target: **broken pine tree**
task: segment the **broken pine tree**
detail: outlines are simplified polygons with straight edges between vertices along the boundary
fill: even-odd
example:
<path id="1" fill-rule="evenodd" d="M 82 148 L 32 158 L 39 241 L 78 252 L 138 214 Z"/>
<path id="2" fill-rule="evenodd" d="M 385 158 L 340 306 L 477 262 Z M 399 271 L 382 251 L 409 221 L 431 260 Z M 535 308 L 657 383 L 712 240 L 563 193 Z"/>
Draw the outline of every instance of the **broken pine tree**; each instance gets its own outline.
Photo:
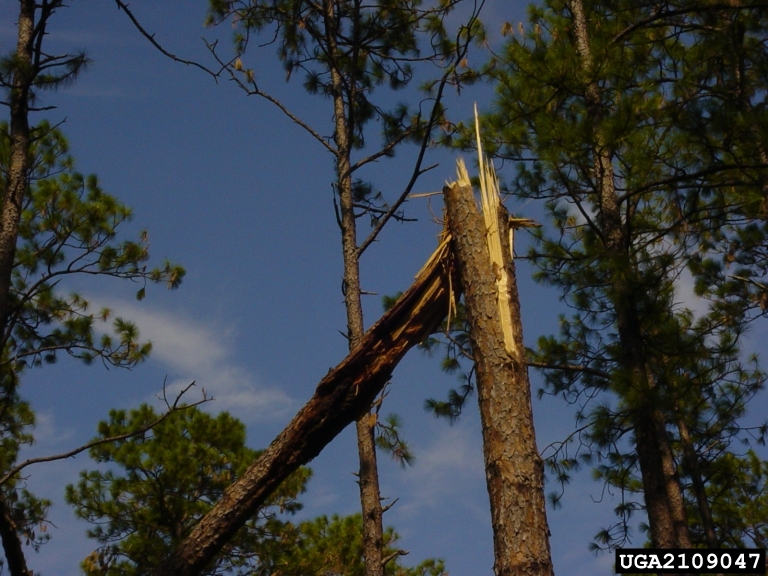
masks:
<path id="1" fill-rule="evenodd" d="M 484 209 L 485 217 L 495 214 L 487 227 L 478 214 L 465 169 L 459 181 L 446 189 L 450 230 L 443 233 L 439 246 L 418 274 L 414 282 L 389 311 L 369 329 L 357 347 L 320 381 L 313 396 L 247 471 L 224 493 L 223 497 L 178 545 L 167 561 L 153 571 L 153 576 L 193 576 L 199 573 L 253 515 L 285 478 L 319 454 L 344 428 L 368 410 L 406 352 L 436 330 L 460 295 L 460 285 L 471 291 L 465 300 L 473 326 L 470 331 L 477 367 L 486 466 L 494 532 L 496 576 L 552 575 L 542 484 L 543 472 L 534 437 L 529 392 L 519 319 L 519 307 L 510 252 L 509 217 L 498 201 L 498 192 L 483 192 L 487 202 L 496 207 Z M 463 278 L 459 279 L 454 259 L 460 259 Z M 452 233 L 464 236 L 454 244 Z"/>
<path id="2" fill-rule="evenodd" d="M 500 201 L 497 182 L 492 166 L 485 165 L 480 149 L 481 215 L 478 209 L 466 169 L 462 160 L 458 164 L 458 180 L 443 189 L 449 229 L 454 240 L 454 253 L 464 294 L 480 409 L 487 488 L 489 493 L 494 541 L 494 572 L 496 576 L 553 576 L 543 486 L 543 464 L 535 441 L 530 390 L 523 344 L 519 301 L 512 255 L 513 227 L 530 225 L 530 221 L 512 220 Z"/>

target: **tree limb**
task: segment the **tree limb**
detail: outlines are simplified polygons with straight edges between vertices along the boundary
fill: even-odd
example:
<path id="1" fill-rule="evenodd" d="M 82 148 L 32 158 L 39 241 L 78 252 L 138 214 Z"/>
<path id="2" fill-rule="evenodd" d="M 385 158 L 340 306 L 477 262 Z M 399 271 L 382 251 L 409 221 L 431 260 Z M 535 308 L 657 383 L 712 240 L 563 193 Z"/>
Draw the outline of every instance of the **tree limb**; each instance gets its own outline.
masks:
<path id="1" fill-rule="evenodd" d="M 582 372 L 597 376 L 610 380 L 612 376 L 607 372 L 586 366 L 565 364 L 551 364 L 527 360 L 527 365 L 533 367 L 544 369 L 568 371 L 569 372 Z"/>
<path id="2" fill-rule="evenodd" d="M 191 576 L 198 573 L 221 550 L 236 531 L 247 522 L 285 478 L 300 466 L 310 461 L 337 435 L 369 409 L 379 393 L 389 380 L 393 369 L 408 350 L 429 335 L 445 318 L 452 297 L 449 287 L 458 287 L 448 235 L 416 277 L 415 282 L 365 335 L 357 347 L 319 383 L 313 396 L 247 471 L 227 489 L 221 499 L 176 548 L 169 558 L 152 572 L 153 576 Z"/>
<path id="3" fill-rule="evenodd" d="M 137 430 L 131 432 L 116 436 L 94 440 L 64 453 L 44 457 L 32 458 L 27 460 L 16 466 L 0 478 L 0 486 L 4 485 L 23 469 L 33 464 L 49 462 L 67 459 L 83 452 L 93 447 L 130 438 L 144 433 L 152 429 L 165 420 L 172 414 L 178 411 L 183 410 L 200 405 L 211 400 L 207 396 L 203 390 L 203 399 L 192 404 L 179 407 L 178 403 L 181 398 L 189 389 L 195 385 L 194 381 L 179 393 L 171 406 L 166 402 L 168 410 L 160 417 L 149 424 Z M 2 503 L 0 502 L 0 517 L 2 515 Z M 165 399 L 165 387 L 163 393 L 163 399 Z"/>
<path id="4" fill-rule="evenodd" d="M 216 45 L 206 42 L 207 47 L 216 61 L 221 65 L 222 69 L 227 71 L 231 80 L 237 84 L 248 95 L 255 95 L 263 98 L 270 102 L 283 112 L 288 118 L 307 132 L 334 156 L 338 156 L 339 152 L 336 148 L 329 144 L 326 138 L 321 135 L 308 124 L 292 112 L 279 100 L 268 93 L 264 92 L 256 85 L 255 81 L 249 79 L 253 87 L 250 87 L 238 77 L 232 69 L 232 64 L 222 61 L 216 52 Z"/>
<path id="5" fill-rule="evenodd" d="M 180 63 L 196 67 L 212 76 L 217 83 L 221 70 L 215 72 L 211 70 L 199 63 L 194 61 L 183 59 L 169 52 L 155 40 L 155 34 L 151 34 L 145 30 L 138 20 L 130 10 L 127 3 L 122 0 L 114 0 L 119 10 L 123 10 L 136 28 L 150 43 L 164 55 L 173 60 Z"/>
<path id="6" fill-rule="evenodd" d="M 382 566 L 385 566 L 389 562 L 394 559 L 400 556 L 404 556 L 409 554 L 409 551 L 399 549 L 386 556 L 382 560 Z"/>
<path id="7" fill-rule="evenodd" d="M 634 23 L 615 35 L 608 46 L 616 44 L 629 34 L 642 27 L 655 21 L 663 19 L 668 17 L 684 15 L 690 13 L 701 13 L 707 11 L 732 10 L 738 10 L 756 8 L 764 8 L 766 4 L 760 3 L 739 5 L 731 2 L 725 3 L 703 5 L 699 3 L 694 6 L 696 7 L 664 11 L 660 10 L 656 10 L 652 15 L 647 18 Z"/>

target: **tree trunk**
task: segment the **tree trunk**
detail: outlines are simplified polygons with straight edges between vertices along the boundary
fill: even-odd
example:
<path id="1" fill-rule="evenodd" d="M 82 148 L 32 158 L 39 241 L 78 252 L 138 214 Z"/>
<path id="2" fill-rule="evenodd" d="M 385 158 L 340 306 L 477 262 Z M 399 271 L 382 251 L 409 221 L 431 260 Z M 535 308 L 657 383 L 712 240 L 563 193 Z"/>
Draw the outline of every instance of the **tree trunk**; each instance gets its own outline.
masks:
<path id="1" fill-rule="evenodd" d="M 336 140 L 339 151 L 337 164 L 339 203 L 341 217 L 342 247 L 344 271 L 344 294 L 347 317 L 347 331 L 350 352 L 356 347 L 364 336 L 364 327 L 356 234 L 356 223 L 354 211 L 348 137 L 343 101 L 340 96 L 336 100 Z M 384 576 L 383 555 L 383 525 L 376 450 L 374 436 L 375 420 L 370 412 L 366 412 L 356 421 L 356 427 L 359 461 L 358 479 L 361 503 L 363 531 L 363 544 L 366 572 L 366 576 Z M 336 71 L 331 70 L 335 82 L 342 82 Z"/>
<path id="2" fill-rule="evenodd" d="M 0 536 L 10 576 L 32 576 L 32 572 L 27 567 L 26 561 L 23 550 L 23 545 L 16 525 L 11 516 L 11 511 L 9 508 L 4 496 L 0 495 Z"/>
<path id="3" fill-rule="evenodd" d="M 0 348 L 4 347 L 7 336 L 11 280 L 16 248 L 22 204 L 29 182 L 31 137 L 29 123 L 29 94 L 34 76 L 33 59 L 33 49 L 34 25 L 36 5 L 34 0 L 21 0 L 18 22 L 18 36 L 9 106 L 10 110 L 10 153 L 6 185 L 0 209 Z M 28 576 L 32 573 L 27 568 L 21 539 L 4 497 L 0 495 L 0 535 L 9 571 L 12 576 Z M 12 402 L 15 395 L 12 382 L 5 396 L 5 402 Z"/>
<path id="4" fill-rule="evenodd" d="M 34 23 L 36 6 L 34 0 L 21 0 L 18 24 L 18 36 L 9 106 L 10 110 L 10 155 L 7 180 L 0 210 L 0 328 L 4 337 L 8 317 L 10 288 L 23 198 L 29 183 L 29 169 L 31 140 L 29 122 L 29 94 L 34 76 L 33 51 Z"/>
<path id="5" fill-rule="evenodd" d="M 356 223 L 352 185 L 351 160 L 351 143 L 353 126 L 352 113 L 353 99 L 349 99 L 349 107 L 345 103 L 344 95 L 345 87 L 336 63 L 332 61 L 330 67 L 333 91 L 335 130 L 334 137 L 337 147 L 336 162 L 344 274 L 343 279 L 345 304 L 347 315 L 347 333 L 350 351 L 356 347 L 364 335 L 364 324 L 361 299 L 361 290 L 359 270 L 359 255 L 356 236 Z M 365 413 L 356 421 L 356 427 L 359 461 L 358 479 L 361 504 L 363 532 L 363 545 L 366 576 L 384 576 L 383 555 L 383 522 L 374 431 L 375 421 L 370 413 Z M 336 43 L 338 21 L 335 12 L 335 1 L 325 0 L 325 26 L 329 55 L 332 59 L 339 56 Z"/>
<path id="6" fill-rule="evenodd" d="M 483 448 L 494 536 L 495 576 L 550 576 L 554 574 L 550 556 L 549 535 L 543 490 L 543 463 L 537 448 L 533 424 L 530 391 L 523 345 L 518 295 L 515 280 L 515 270 L 506 233 L 502 234 L 502 251 L 506 251 L 507 294 L 499 294 L 497 279 L 500 271 L 492 267 L 485 238 L 486 226 L 478 212 L 469 181 L 452 184 L 443 189 L 448 220 L 454 243 L 470 328 L 470 336 L 475 363 L 483 438 Z M 513 346 L 505 341 L 504 328 L 499 311 L 501 298 L 506 298 L 510 305 Z M 504 223 L 500 230 L 508 231 L 508 218 L 501 216 Z"/>
<path id="7" fill-rule="evenodd" d="M 710 505 L 706 492 L 706 488 L 699 464 L 699 457 L 691 439 L 689 430 L 680 411 L 676 409 L 677 426 L 683 451 L 683 467 L 691 479 L 704 530 L 707 546 L 713 549 L 720 547 L 715 528 Z"/>
<path id="8" fill-rule="evenodd" d="M 365 414 L 390 377 L 397 364 L 407 351 L 434 331 L 446 316 L 451 301 L 450 286 L 456 287 L 458 280 L 452 277 L 451 256 L 447 237 L 417 276 L 414 283 L 379 321 L 369 329 L 353 352 L 320 382 L 314 395 L 248 470 L 225 493 L 222 498 L 177 547 L 166 562 L 153 571 L 154 576 L 194 576 L 208 564 L 241 526 L 251 518 L 279 484 L 300 466 L 309 462 L 350 423 Z"/>
<path id="9" fill-rule="evenodd" d="M 666 435 L 666 421 L 657 406 L 655 382 L 647 363 L 638 314 L 630 282 L 632 265 L 629 259 L 628 241 L 624 233 L 615 185 L 610 149 L 603 140 L 600 131 L 604 113 L 598 86 L 592 79 L 592 62 L 586 18 L 581 0 L 570 0 L 569 4 L 573 15 L 573 33 L 585 80 L 588 84 L 585 91 L 587 111 L 593 124 L 595 181 L 598 187 L 600 221 L 607 255 L 615 265 L 613 300 L 619 337 L 624 355 L 622 362 L 630 378 L 630 386 L 636 390 L 640 399 L 632 408 L 632 419 L 650 529 L 652 545 L 658 548 L 687 548 L 691 546 L 684 505 L 673 454 Z"/>

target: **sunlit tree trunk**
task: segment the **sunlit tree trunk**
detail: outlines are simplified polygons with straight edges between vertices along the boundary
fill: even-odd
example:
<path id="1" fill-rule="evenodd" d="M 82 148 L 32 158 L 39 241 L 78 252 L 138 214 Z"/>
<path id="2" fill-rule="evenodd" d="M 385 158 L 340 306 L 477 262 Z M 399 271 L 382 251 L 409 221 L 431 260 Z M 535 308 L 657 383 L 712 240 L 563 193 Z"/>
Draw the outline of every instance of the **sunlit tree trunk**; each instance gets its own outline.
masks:
<path id="1" fill-rule="evenodd" d="M 502 253 L 506 255 L 504 266 L 508 275 L 507 293 L 500 296 L 496 281 L 500 272 L 492 267 L 485 238 L 485 224 L 477 210 L 471 186 L 457 182 L 445 188 L 444 193 L 449 225 L 453 236 L 469 324 L 469 330 L 477 377 L 477 390 L 480 408 L 487 487 L 489 492 L 494 541 L 494 571 L 496 576 L 552 576 L 554 572 L 550 556 L 549 535 L 543 489 L 543 463 L 537 448 L 533 423 L 530 388 L 523 344 L 519 302 L 508 236 L 508 215 L 503 208 L 500 217 Z M 513 345 L 506 341 L 498 301 L 501 296 L 510 302 Z"/>

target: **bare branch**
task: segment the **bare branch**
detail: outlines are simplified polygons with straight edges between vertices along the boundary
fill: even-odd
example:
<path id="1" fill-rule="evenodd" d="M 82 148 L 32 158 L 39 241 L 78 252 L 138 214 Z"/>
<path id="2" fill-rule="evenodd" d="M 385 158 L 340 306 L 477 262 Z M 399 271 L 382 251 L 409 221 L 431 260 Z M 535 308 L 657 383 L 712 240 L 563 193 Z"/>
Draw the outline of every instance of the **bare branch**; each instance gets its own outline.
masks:
<path id="1" fill-rule="evenodd" d="M 364 165 L 375 161 L 382 157 L 389 155 L 395 147 L 408 137 L 414 131 L 413 128 L 409 128 L 378 151 L 358 161 L 350 167 L 349 172 L 353 173 Z"/>
<path id="2" fill-rule="evenodd" d="M 440 80 L 429 120 L 427 124 L 416 162 L 410 180 L 398 199 L 392 206 L 387 214 L 382 217 L 379 222 L 362 244 L 356 250 L 358 259 L 374 241 L 383 228 L 409 196 L 418 178 L 436 165 L 431 166 L 425 169 L 420 169 L 431 138 L 432 132 L 437 120 L 444 89 L 459 63 L 464 59 L 469 47 L 469 40 L 457 52 L 454 64 L 447 68 Z"/>
<path id="3" fill-rule="evenodd" d="M 382 514 L 386 512 L 392 508 L 399 500 L 399 498 L 395 498 L 391 503 L 387 505 L 382 507 Z"/>
<path id="4" fill-rule="evenodd" d="M 438 164 L 432 165 L 424 169 L 419 169 L 422 161 L 425 148 L 422 148 L 416 167 L 408 184 L 398 199 L 381 219 L 363 243 L 357 249 L 358 258 L 366 250 L 371 243 L 373 243 L 380 232 L 389 220 L 394 216 L 396 212 L 408 197 L 418 178 L 422 175 L 438 166 Z"/>
<path id="5" fill-rule="evenodd" d="M 155 34 L 151 34 L 144 29 L 138 20 L 128 8 L 128 4 L 121 0 L 115 0 L 118 10 L 123 10 L 140 33 L 157 49 L 164 55 L 173 60 L 180 63 L 196 67 L 212 76 L 217 83 L 221 70 L 215 72 L 203 65 L 197 62 L 180 58 L 169 52 L 155 40 Z"/>
<path id="6" fill-rule="evenodd" d="M 205 42 L 207 47 L 216 61 L 221 65 L 222 71 L 227 70 L 231 80 L 237 84 L 247 95 L 255 95 L 263 98 L 269 101 L 279 109 L 290 119 L 305 130 L 335 156 L 338 156 L 338 150 L 329 144 L 328 139 L 324 137 L 292 112 L 281 102 L 276 98 L 260 89 L 253 78 L 248 75 L 248 71 L 244 71 L 252 87 L 238 77 L 233 68 L 232 62 L 223 62 L 216 52 L 216 45 Z"/>
<path id="7" fill-rule="evenodd" d="M 363 212 L 359 214 L 356 214 L 356 217 L 361 217 L 367 213 L 379 214 L 380 215 L 386 214 L 390 211 L 387 209 L 378 208 L 374 206 L 363 203 L 353 203 L 353 207 L 363 210 Z M 392 216 L 395 220 L 402 222 L 414 222 L 419 220 L 416 218 L 411 218 L 405 217 L 404 213 L 400 213 Z"/>

